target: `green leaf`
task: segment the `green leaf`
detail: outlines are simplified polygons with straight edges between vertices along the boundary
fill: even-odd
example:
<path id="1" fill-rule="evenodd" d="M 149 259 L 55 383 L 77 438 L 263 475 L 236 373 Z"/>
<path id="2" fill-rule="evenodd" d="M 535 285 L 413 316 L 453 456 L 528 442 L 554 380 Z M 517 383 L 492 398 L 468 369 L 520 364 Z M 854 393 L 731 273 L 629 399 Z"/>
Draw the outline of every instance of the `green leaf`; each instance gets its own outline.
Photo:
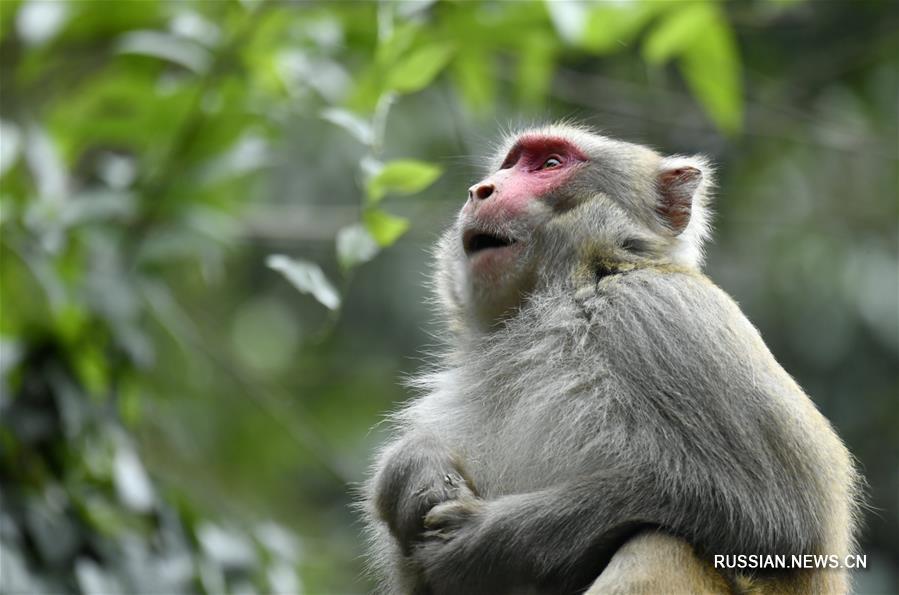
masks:
<path id="1" fill-rule="evenodd" d="M 231 180 L 257 171 L 273 163 L 274 157 L 267 140 L 263 137 L 251 132 L 247 132 L 230 146 L 223 151 L 209 159 L 197 169 L 197 181 L 203 184 L 211 184 Z"/>
<path id="2" fill-rule="evenodd" d="M 743 111 L 741 71 L 735 43 L 732 33 L 726 26 L 709 28 L 699 42 L 691 47 L 679 61 L 679 66 L 692 92 L 703 105 L 708 114 L 721 131 L 730 134 L 738 132 L 742 128 Z"/>
<path id="3" fill-rule="evenodd" d="M 149 166 L 154 154 L 171 143 L 173 136 L 193 105 L 196 89 L 192 84 L 176 85 L 164 92 L 153 88 L 157 84 L 153 69 L 128 67 L 128 61 L 124 60 L 91 77 L 90 84 L 84 87 L 84 91 L 67 96 L 65 100 L 52 105 L 46 122 L 68 163 L 76 163 L 82 152 L 94 147 L 115 147 L 128 153 L 147 156 L 148 162 L 138 164 L 138 169 Z M 197 138 L 197 142 L 208 143 L 220 134 L 218 126 L 204 128 L 205 133 Z M 229 121 L 240 126 L 245 121 L 238 117 L 230 117 Z M 128 109 L 110 110 L 109 105 L 127 106 Z"/>
<path id="4" fill-rule="evenodd" d="M 366 188 L 368 204 L 377 204 L 389 192 L 407 195 L 421 191 L 433 183 L 442 174 L 442 169 L 438 165 L 416 160 L 395 160 L 384 165 L 383 169 L 369 181 Z"/>
<path id="5" fill-rule="evenodd" d="M 139 382 L 134 378 L 127 377 L 122 381 L 120 380 L 118 391 L 118 410 L 125 424 L 132 428 L 136 426 L 140 419 L 142 410 L 143 402 Z"/>
<path id="6" fill-rule="evenodd" d="M 375 66 L 371 65 L 354 77 L 354 88 L 349 98 L 346 103 L 346 106 L 355 112 L 363 114 L 370 114 L 374 112 L 382 93 L 383 76 Z"/>
<path id="7" fill-rule="evenodd" d="M 100 189 L 84 191 L 74 195 L 72 200 L 65 202 L 61 208 L 60 215 L 61 222 L 67 226 L 71 226 L 93 222 L 121 221 L 129 219 L 136 212 L 137 206 L 136 197 L 131 193 Z"/>
<path id="8" fill-rule="evenodd" d="M 120 579 L 116 576 L 114 572 L 104 568 L 92 560 L 86 557 L 79 557 L 75 563 L 75 575 L 81 592 L 90 593 L 107 593 L 122 592 L 124 588 Z"/>
<path id="9" fill-rule="evenodd" d="M 209 558 L 224 566 L 240 568 L 251 568 L 255 563 L 257 553 L 253 543 L 248 536 L 231 527 L 225 527 L 208 522 L 204 522 L 197 529 L 197 537 L 203 550 Z"/>
<path id="10" fill-rule="evenodd" d="M 340 127 L 349 133 L 364 145 L 368 146 L 372 144 L 374 139 L 374 132 L 369 121 L 350 111 L 342 108 L 331 107 L 323 110 L 320 114 L 321 118 Z"/>
<path id="11" fill-rule="evenodd" d="M 403 58 L 389 70 L 387 88 L 402 93 L 413 93 L 429 85 L 432 81 L 448 63 L 454 51 L 454 45 L 447 43 L 434 43 L 417 50 L 407 57 Z"/>
<path id="12" fill-rule="evenodd" d="M 693 3 L 671 12 L 651 31 L 644 42 L 642 49 L 644 59 L 651 64 L 661 64 L 680 54 L 693 44 L 704 34 L 708 27 L 714 26 L 716 8 L 706 3 Z"/>
<path id="13" fill-rule="evenodd" d="M 386 247 L 391 245 L 396 242 L 408 228 L 410 224 L 408 220 L 404 218 L 391 215 L 383 211 L 376 209 L 369 209 L 363 215 L 363 222 L 367 230 L 375 240 L 382 247 Z"/>
<path id="14" fill-rule="evenodd" d="M 546 96 L 551 82 L 554 69 L 556 48 L 553 37 L 546 35 L 533 35 L 521 49 L 522 53 L 518 65 L 518 73 L 519 95 L 523 103 L 537 106 Z"/>
<path id="15" fill-rule="evenodd" d="M 718 6 L 710 3 L 690 4 L 682 10 L 674 11 L 654 29 L 643 46 L 643 56 L 650 64 L 661 64 L 675 57 L 689 88 L 719 129 L 727 133 L 734 133 L 741 128 L 743 114 L 741 68 L 737 47 L 733 32 Z"/>
<path id="16" fill-rule="evenodd" d="M 376 256 L 379 250 L 379 246 L 376 240 L 362 224 L 355 224 L 343 228 L 338 231 L 336 238 L 337 259 L 342 269 L 347 270 L 369 261 Z"/>
<path id="17" fill-rule="evenodd" d="M 643 3 L 630 2 L 621 4 L 604 3 L 597 6 L 590 11 L 580 39 L 580 44 L 583 48 L 598 54 L 612 53 L 621 49 L 630 43 L 652 16 L 657 12 L 659 4 L 654 2 Z"/>
<path id="18" fill-rule="evenodd" d="M 113 461 L 113 480 L 120 502 L 127 508 L 133 511 L 146 513 L 153 509 L 156 499 L 153 486 L 136 451 L 129 441 L 123 437 L 117 440 L 116 452 Z"/>
<path id="19" fill-rule="evenodd" d="M 266 266 L 283 274 L 288 281 L 302 293 L 310 294 L 323 305 L 332 310 L 336 310 L 340 304 L 340 296 L 336 289 L 327 278 L 318 265 L 307 261 L 294 259 L 284 255 L 275 254 L 269 256 L 266 260 Z"/>
<path id="20" fill-rule="evenodd" d="M 15 164 L 20 152 L 22 137 L 19 127 L 10 121 L 0 120 L 0 136 L 5 140 L 0 146 L 0 176 L 2 176 L 11 166 Z"/>
<path id="21" fill-rule="evenodd" d="M 574 44 L 580 41 L 584 34 L 588 11 L 588 6 L 582 2 L 562 2 L 547 0 L 545 6 L 556 34 L 568 44 Z"/>
<path id="22" fill-rule="evenodd" d="M 490 53 L 478 47 L 464 47 L 455 58 L 451 67 L 452 80 L 465 102 L 475 111 L 485 111 L 495 103 L 496 89 L 496 79 Z"/>
<path id="23" fill-rule="evenodd" d="M 743 116 L 741 65 L 735 36 L 725 16 L 717 5 L 709 5 L 706 23 L 701 32 L 685 50 L 678 63 L 680 69 L 693 94 L 703 105 L 706 111 L 719 129 L 728 134 L 733 134 L 741 129 Z"/>
<path id="24" fill-rule="evenodd" d="M 411 47 L 421 29 L 421 25 L 417 23 L 411 23 L 405 22 L 397 25 L 394 29 L 390 37 L 378 45 L 375 56 L 375 63 L 382 68 L 387 68 L 396 63 L 399 58 Z"/>
<path id="25" fill-rule="evenodd" d="M 108 366 L 107 360 L 104 356 L 103 351 L 95 347 L 84 346 L 74 351 L 73 362 L 78 378 L 82 383 L 86 391 L 96 395 L 103 394 L 107 388 L 111 371 Z"/>
<path id="26" fill-rule="evenodd" d="M 51 202 L 46 206 L 51 207 L 55 210 L 58 206 L 57 202 L 67 194 L 68 176 L 64 160 L 60 154 L 57 139 L 53 138 L 48 128 L 37 124 L 33 124 L 26 130 L 24 152 L 25 160 L 34 178 L 38 193 L 41 198 Z"/>
<path id="27" fill-rule="evenodd" d="M 22 0 L 7 0 L 0 3 L 0 23 L 10 23 L 15 17 L 17 13 L 21 8 Z M 15 34 L 14 27 L 4 26 L 0 28 L 0 41 L 2 41 L 10 34 Z"/>
<path id="28" fill-rule="evenodd" d="M 205 48 L 191 40 L 174 35 L 157 31 L 134 31 L 126 34 L 120 39 L 117 47 L 118 53 L 146 55 L 177 64 L 197 73 L 205 73 L 212 61 L 212 56 Z"/>

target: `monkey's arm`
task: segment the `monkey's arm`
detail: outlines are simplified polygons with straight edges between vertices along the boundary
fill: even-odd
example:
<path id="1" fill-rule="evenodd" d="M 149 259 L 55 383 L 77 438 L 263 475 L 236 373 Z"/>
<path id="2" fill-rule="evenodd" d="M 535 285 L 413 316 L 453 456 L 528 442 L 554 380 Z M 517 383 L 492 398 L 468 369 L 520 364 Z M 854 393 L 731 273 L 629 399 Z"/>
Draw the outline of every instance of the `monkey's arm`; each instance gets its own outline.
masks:
<path id="1" fill-rule="evenodd" d="M 501 593 L 514 586 L 544 585 L 567 594 L 586 587 L 598 576 L 618 547 L 633 534 L 644 528 L 659 528 L 698 546 L 703 553 L 806 553 L 804 542 L 812 537 L 801 534 L 801 523 L 814 530 L 813 511 L 785 501 L 761 487 L 741 494 L 729 494 L 713 481 L 689 485 L 690 478 L 682 481 L 652 477 L 649 464 L 642 470 L 622 468 L 582 477 L 577 481 L 526 494 L 510 495 L 491 500 L 461 498 L 436 506 L 426 518 L 425 525 L 432 531 L 414 553 L 435 593 Z M 780 511 L 772 502 L 781 502 L 786 509 Z M 755 497 L 755 506 L 744 502 Z"/>
<path id="2" fill-rule="evenodd" d="M 372 563 L 382 569 L 382 575 L 389 577 L 391 582 L 390 592 L 419 593 L 423 587 L 419 568 L 409 556 L 413 546 L 421 540 L 425 514 L 436 505 L 446 501 L 474 495 L 455 456 L 432 434 L 424 432 L 409 432 L 385 449 L 378 458 L 374 473 L 366 489 L 367 499 L 365 503 L 369 531 Z"/>
<path id="3" fill-rule="evenodd" d="M 525 494 L 511 495 L 492 500 L 462 499 L 439 504 L 427 517 L 428 539 L 417 547 L 414 557 L 424 569 L 428 584 L 433 586 L 436 594 L 468 593 L 481 594 L 510 592 L 515 587 L 544 586 L 552 592 L 570 593 L 582 590 L 597 578 L 619 546 L 641 529 L 660 528 L 681 537 L 683 528 L 671 526 L 679 522 L 705 523 L 706 535 L 687 539 L 715 540 L 723 545 L 736 537 L 722 518 L 711 518 L 702 508 L 713 504 L 698 502 L 677 511 L 670 507 L 672 494 L 661 490 L 650 494 L 645 484 L 632 481 L 628 471 L 621 470 L 584 478 L 580 481 Z M 739 550 L 743 553 L 756 550 Z"/>
<path id="4" fill-rule="evenodd" d="M 432 435 L 427 433 L 411 433 L 387 449 L 382 456 L 376 473 L 372 480 L 372 502 L 374 513 L 387 525 L 404 552 L 408 553 L 412 544 L 422 533 L 425 514 L 437 504 L 472 493 L 460 463 L 454 455 Z"/>

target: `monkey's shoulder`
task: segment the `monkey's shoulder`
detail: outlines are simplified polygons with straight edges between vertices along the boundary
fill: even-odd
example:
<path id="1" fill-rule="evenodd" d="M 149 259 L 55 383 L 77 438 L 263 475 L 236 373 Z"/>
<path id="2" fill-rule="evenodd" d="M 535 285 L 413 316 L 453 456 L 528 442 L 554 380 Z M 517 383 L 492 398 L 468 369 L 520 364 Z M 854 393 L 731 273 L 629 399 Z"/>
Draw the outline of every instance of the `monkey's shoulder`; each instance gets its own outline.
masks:
<path id="1" fill-rule="evenodd" d="M 746 317 L 731 297 L 700 272 L 675 268 L 647 267 L 604 277 L 586 294 L 580 295 L 576 300 L 593 335 L 597 337 L 602 349 L 608 351 L 626 351 L 639 350 L 645 353 L 660 353 L 663 349 L 692 354 L 695 358 L 752 360 L 759 364 L 778 367 L 754 325 Z"/>
<path id="2" fill-rule="evenodd" d="M 744 316 L 734 300 L 705 275 L 698 271 L 672 266 L 654 266 L 627 270 L 602 277 L 586 291 L 579 292 L 582 304 L 591 311 L 608 313 L 620 316 L 633 315 L 658 316 L 671 318 L 672 323 L 681 321 L 687 324 L 712 312 L 730 318 L 745 320 Z"/>

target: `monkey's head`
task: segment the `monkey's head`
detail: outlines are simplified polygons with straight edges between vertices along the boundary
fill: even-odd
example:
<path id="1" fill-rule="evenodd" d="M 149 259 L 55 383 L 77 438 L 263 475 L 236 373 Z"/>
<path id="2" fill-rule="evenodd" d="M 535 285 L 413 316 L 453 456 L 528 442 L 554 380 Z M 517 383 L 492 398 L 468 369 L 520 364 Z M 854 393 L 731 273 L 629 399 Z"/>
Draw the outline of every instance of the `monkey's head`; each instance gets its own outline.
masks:
<path id="1" fill-rule="evenodd" d="M 708 195 L 712 184 L 710 166 L 703 157 L 664 156 L 646 147 L 608 138 L 576 126 L 562 124 L 524 130 L 508 137 L 489 161 L 487 176 L 469 188 L 467 199 L 454 225 L 443 236 L 438 251 L 438 293 L 454 320 L 462 320 L 465 327 L 488 330 L 516 311 L 534 289 L 551 285 L 575 286 L 585 280 L 595 280 L 611 271 L 664 264 L 697 269 L 702 262 L 702 244 L 709 233 Z"/>

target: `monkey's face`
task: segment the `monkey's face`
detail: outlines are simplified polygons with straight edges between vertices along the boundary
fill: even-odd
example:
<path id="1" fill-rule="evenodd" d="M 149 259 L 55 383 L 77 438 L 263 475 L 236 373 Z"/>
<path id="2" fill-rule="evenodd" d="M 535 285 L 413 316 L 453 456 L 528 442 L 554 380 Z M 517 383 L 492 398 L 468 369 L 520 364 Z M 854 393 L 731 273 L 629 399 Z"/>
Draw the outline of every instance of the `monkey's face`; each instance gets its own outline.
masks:
<path id="1" fill-rule="evenodd" d="M 700 178 L 698 168 L 674 162 L 645 147 L 621 142 L 569 126 L 551 126 L 511 136 L 490 164 L 490 173 L 471 187 L 455 224 L 443 237 L 439 251 L 438 289 L 453 318 L 487 329 L 516 310 L 536 284 L 562 282 L 591 264 L 584 259 L 607 261 L 651 259 L 674 261 L 674 252 L 682 242 L 679 237 L 689 223 L 691 200 Z"/>
<path id="2" fill-rule="evenodd" d="M 572 197 L 563 190 L 588 161 L 587 156 L 573 143 L 561 137 L 534 134 L 520 137 L 507 154 L 498 170 L 469 188 L 467 201 L 461 211 L 459 218 L 460 238 L 472 282 L 495 285 L 528 268 L 527 260 L 534 255 L 527 248 L 534 240 L 534 233 L 551 218 L 553 210 L 560 207 L 560 203 Z"/>
<path id="3" fill-rule="evenodd" d="M 561 136 L 534 132 L 519 136 L 490 174 L 469 188 L 467 200 L 460 212 L 457 223 L 443 240 L 444 268 L 449 268 L 453 306 L 463 309 L 481 325 L 493 323 L 514 309 L 535 283 L 552 242 L 545 234 L 548 224 L 557 214 L 571 209 L 577 200 L 575 179 L 582 173 L 591 159 L 573 140 Z M 556 241 L 552 251 L 561 249 Z"/>

